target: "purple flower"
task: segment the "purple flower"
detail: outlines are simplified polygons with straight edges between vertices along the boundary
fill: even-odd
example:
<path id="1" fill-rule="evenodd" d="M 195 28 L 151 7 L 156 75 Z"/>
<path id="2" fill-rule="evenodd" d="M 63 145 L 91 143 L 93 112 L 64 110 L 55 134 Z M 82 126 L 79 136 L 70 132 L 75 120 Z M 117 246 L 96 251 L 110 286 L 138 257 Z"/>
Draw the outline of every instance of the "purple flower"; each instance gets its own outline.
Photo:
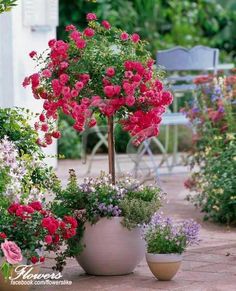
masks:
<path id="1" fill-rule="evenodd" d="M 200 242 L 199 241 L 198 237 L 200 229 L 200 225 L 193 220 L 191 218 L 190 220 L 186 220 L 182 223 L 181 230 L 181 234 L 185 236 L 186 238 L 187 244 L 190 245 Z"/>
<path id="2" fill-rule="evenodd" d="M 220 106 L 218 109 L 219 114 L 220 113 L 224 113 L 225 110 L 223 106 Z"/>
<path id="3" fill-rule="evenodd" d="M 211 97 L 211 101 L 214 102 L 218 99 L 219 99 L 219 96 L 218 96 L 214 94 L 212 94 Z"/>
<path id="4" fill-rule="evenodd" d="M 143 233 L 142 235 L 148 244 L 152 240 L 156 240 L 156 245 L 158 245 L 158 239 L 161 243 L 160 247 L 163 247 L 163 252 L 165 252 L 165 247 L 168 251 L 168 243 L 166 245 L 163 245 L 163 241 L 172 242 L 172 245 L 176 245 L 180 253 L 184 251 L 186 247 L 195 244 L 199 242 L 198 236 L 199 236 L 200 225 L 193 220 L 192 219 L 183 221 L 182 223 L 174 223 L 170 217 L 164 217 L 160 214 L 156 213 L 152 218 L 149 224 L 143 226 Z"/>
<path id="5" fill-rule="evenodd" d="M 192 107 L 192 112 L 197 113 L 200 111 L 199 108 L 195 107 L 193 109 Z"/>

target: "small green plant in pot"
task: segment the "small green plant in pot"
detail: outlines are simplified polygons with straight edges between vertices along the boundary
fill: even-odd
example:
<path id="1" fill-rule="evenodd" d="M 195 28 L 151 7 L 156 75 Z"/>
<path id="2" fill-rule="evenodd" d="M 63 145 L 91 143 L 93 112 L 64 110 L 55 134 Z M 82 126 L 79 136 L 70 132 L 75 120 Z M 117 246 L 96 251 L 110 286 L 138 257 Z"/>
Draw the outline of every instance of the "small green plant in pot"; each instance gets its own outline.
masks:
<path id="1" fill-rule="evenodd" d="M 200 226 L 192 220 L 186 220 L 181 223 L 173 223 L 172 219 L 168 217 L 166 219 L 159 214 L 155 214 L 152 218 L 151 222 L 144 227 L 144 236 L 147 246 L 146 260 L 151 271 L 155 277 L 159 280 L 167 281 L 172 279 L 177 272 L 181 264 L 182 260 L 182 254 L 188 246 L 198 243 L 199 230 Z"/>
<path id="2" fill-rule="evenodd" d="M 140 185 L 137 181 L 129 177 L 122 178 L 114 185 L 111 183 L 109 175 L 102 174 L 99 178 L 86 178 L 83 183 L 78 185 L 74 171 L 71 170 L 69 183 L 66 189 L 59 189 L 53 204 L 53 211 L 62 217 L 66 214 L 74 215 L 78 220 L 77 236 L 69 240 L 70 255 L 75 257 L 86 272 L 90 274 L 101 275 L 118 275 L 131 273 L 137 265 L 142 259 L 145 253 L 145 244 L 141 236 L 141 230 L 140 225 L 148 223 L 153 215 L 161 205 L 162 194 L 157 187 Z"/>

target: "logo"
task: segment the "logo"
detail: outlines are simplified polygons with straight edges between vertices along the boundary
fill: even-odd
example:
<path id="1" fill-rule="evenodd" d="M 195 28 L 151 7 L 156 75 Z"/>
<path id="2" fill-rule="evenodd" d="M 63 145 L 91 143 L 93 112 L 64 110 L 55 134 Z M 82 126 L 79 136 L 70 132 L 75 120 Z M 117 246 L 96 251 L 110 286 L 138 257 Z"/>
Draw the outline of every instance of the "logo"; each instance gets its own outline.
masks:
<path id="1" fill-rule="evenodd" d="M 72 285 L 72 281 L 64 280 L 63 281 L 63 276 L 61 272 L 55 273 L 39 273 L 39 266 L 19 265 L 14 270 L 14 271 L 9 278 L 11 285 Z"/>

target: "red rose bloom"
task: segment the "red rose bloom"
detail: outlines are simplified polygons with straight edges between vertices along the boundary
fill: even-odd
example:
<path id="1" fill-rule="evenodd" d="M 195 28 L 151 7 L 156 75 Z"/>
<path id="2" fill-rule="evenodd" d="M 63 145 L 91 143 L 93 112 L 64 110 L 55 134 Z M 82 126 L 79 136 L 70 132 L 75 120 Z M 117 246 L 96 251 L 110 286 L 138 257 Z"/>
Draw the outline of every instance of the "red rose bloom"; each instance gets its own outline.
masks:
<path id="1" fill-rule="evenodd" d="M 65 30 L 68 31 L 72 31 L 76 29 L 76 27 L 74 25 L 70 24 L 71 25 L 67 25 Z"/>
<path id="2" fill-rule="evenodd" d="M 65 232 L 63 237 L 66 239 L 68 239 L 76 235 L 76 229 L 72 228 L 71 229 L 67 229 Z"/>
<path id="3" fill-rule="evenodd" d="M 55 234 L 53 238 L 53 243 L 55 243 L 55 244 L 59 242 L 60 238 L 61 237 L 57 234 Z"/>
<path id="4" fill-rule="evenodd" d="M 45 243 L 49 245 L 53 242 L 53 239 L 51 235 L 46 235 L 44 239 Z"/>
<path id="5" fill-rule="evenodd" d="M 28 205 L 30 206 L 34 209 L 38 211 L 42 210 L 42 206 L 41 202 L 37 201 L 33 201 L 35 202 L 32 202 Z"/>
<path id="6" fill-rule="evenodd" d="M 58 131 L 54 131 L 56 132 L 52 132 L 52 136 L 57 139 L 61 137 L 61 133 Z"/>
<path id="7" fill-rule="evenodd" d="M 132 42 L 136 43 L 139 42 L 140 38 L 140 36 L 136 33 L 135 33 L 131 35 L 131 38 Z"/>
<path id="8" fill-rule="evenodd" d="M 125 41 L 129 39 L 129 34 L 125 32 L 123 32 L 123 34 L 122 32 L 120 36 L 121 40 Z"/>
<path id="9" fill-rule="evenodd" d="M 57 230 L 59 226 L 59 222 L 53 217 L 45 217 L 47 218 L 43 218 L 42 222 L 42 226 L 46 229 L 48 230 L 49 234 L 54 235 Z"/>
<path id="10" fill-rule="evenodd" d="M 97 17 L 95 13 L 88 13 L 86 17 L 86 18 L 88 21 L 92 21 L 97 19 Z"/>
<path id="11" fill-rule="evenodd" d="M 96 119 L 91 119 L 88 124 L 88 127 L 91 128 L 95 126 L 97 122 L 96 123 Z"/>
<path id="12" fill-rule="evenodd" d="M 31 51 L 29 54 L 30 57 L 32 58 L 37 55 L 37 52 L 35 51 Z"/>
<path id="13" fill-rule="evenodd" d="M 0 233 L 0 239 L 6 239 L 7 237 L 5 233 L 1 232 Z"/>
<path id="14" fill-rule="evenodd" d="M 87 37 L 93 37 L 95 33 L 93 29 L 91 28 L 86 28 L 84 31 L 84 35 Z"/>
<path id="15" fill-rule="evenodd" d="M 83 39 L 78 39 L 76 42 L 76 46 L 80 49 L 82 49 L 86 47 L 86 41 Z"/>
<path id="16" fill-rule="evenodd" d="M 64 216 L 64 218 L 63 219 L 66 224 L 70 224 L 72 228 L 76 228 L 78 225 L 77 220 L 74 218 L 70 216 Z"/>
<path id="17" fill-rule="evenodd" d="M 44 123 L 43 125 L 42 123 L 41 129 L 42 131 L 47 132 L 49 128 L 48 125 L 49 124 Z"/>
<path id="18" fill-rule="evenodd" d="M 101 22 L 101 23 L 103 27 L 107 30 L 109 30 L 111 27 L 110 23 L 108 21 L 104 20 Z"/>
<path id="19" fill-rule="evenodd" d="M 111 77 L 115 75 L 115 69 L 112 67 L 110 67 L 106 69 L 106 75 L 110 77 Z"/>
<path id="20" fill-rule="evenodd" d="M 20 205 L 21 204 L 15 203 L 13 203 L 13 205 L 12 203 L 8 209 L 8 212 L 11 214 L 15 214 L 17 210 Z"/>
<path id="21" fill-rule="evenodd" d="M 34 265 L 35 264 L 39 261 L 39 258 L 35 256 L 31 257 L 31 261 Z"/>

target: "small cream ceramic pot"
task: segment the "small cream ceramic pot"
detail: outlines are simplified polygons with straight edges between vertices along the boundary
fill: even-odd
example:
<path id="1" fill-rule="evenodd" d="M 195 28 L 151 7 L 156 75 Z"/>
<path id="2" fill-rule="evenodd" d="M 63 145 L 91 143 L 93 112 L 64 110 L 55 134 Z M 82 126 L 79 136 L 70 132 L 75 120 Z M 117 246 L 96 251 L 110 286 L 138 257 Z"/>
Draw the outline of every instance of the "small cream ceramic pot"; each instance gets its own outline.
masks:
<path id="1" fill-rule="evenodd" d="M 176 274 L 178 271 L 182 262 L 182 255 L 180 254 L 156 254 L 146 253 L 146 259 L 149 267 L 151 271 L 156 278 L 161 281 L 168 281 L 172 279 Z"/>

